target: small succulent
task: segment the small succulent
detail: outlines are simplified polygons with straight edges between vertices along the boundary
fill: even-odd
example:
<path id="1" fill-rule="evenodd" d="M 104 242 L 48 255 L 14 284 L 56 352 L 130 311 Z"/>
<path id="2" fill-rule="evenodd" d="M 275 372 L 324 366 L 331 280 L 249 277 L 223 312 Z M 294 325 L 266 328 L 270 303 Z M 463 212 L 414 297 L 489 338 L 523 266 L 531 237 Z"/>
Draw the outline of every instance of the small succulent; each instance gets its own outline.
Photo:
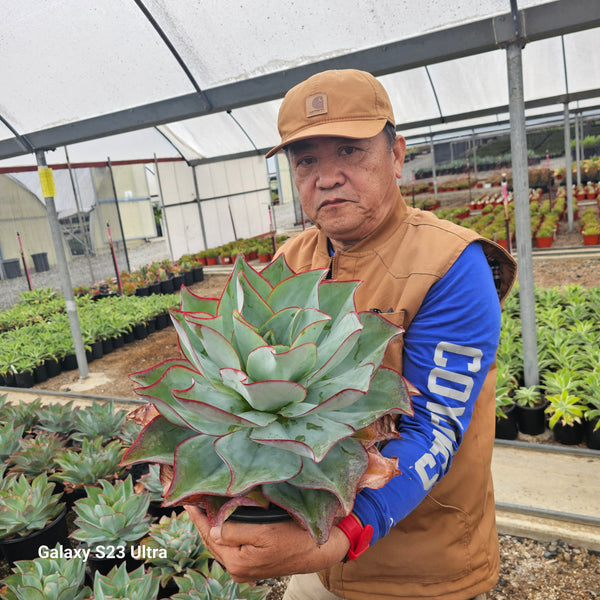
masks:
<path id="1" fill-rule="evenodd" d="M 135 493 L 132 480 L 129 475 L 125 480 L 119 480 L 112 484 L 106 480 L 99 480 L 100 487 L 86 487 L 87 497 L 77 500 L 74 505 L 76 516 L 74 523 L 77 527 L 70 536 L 74 539 L 82 542 L 85 547 L 93 549 L 99 545 L 126 546 L 138 541 L 149 532 L 150 518 L 147 514 L 149 502 L 149 494 L 145 493 L 139 494 Z"/>
<path id="2" fill-rule="evenodd" d="M 41 407 L 38 414 L 38 420 L 37 429 L 57 434 L 63 437 L 68 437 L 75 428 L 73 401 L 66 403 L 52 403 Z"/>
<path id="3" fill-rule="evenodd" d="M 122 410 L 114 410 L 114 402 L 110 401 L 104 404 L 93 402 L 92 405 L 76 411 L 74 417 L 75 430 L 71 437 L 77 441 L 81 441 L 85 438 L 89 438 L 94 439 L 100 436 L 104 442 L 111 440 L 118 435 L 118 433 L 125 422 L 126 412 Z"/>
<path id="4" fill-rule="evenodd" d="M 25 429 L 24 425 L 15 426 L 11 423 L 7 423 L 0 425 L 0 461 L 4 461 L 14 452 L 18 450 L 20 441 L 23 435 Z"/>
<path id="5" fill-rule="evenodd" d="M 12 404 L 8 403 L 3 406 L 3 413 L 2 418 L 5 423 L 11 423 L 15 426 L 24 425 L 26 433 L 38 423 L 38 414 L 42 406 L 41 399 L 37 398 L 31 402 L 20 402 L 17 404 Z"/>
<path id="6" fill-rule="evenodd" d="M 118 437 L 123 443 L 127 447 L 131 446 L 139 434 L 141 429 L 140 425 L 136 423 L 132 420 L 127 420 L 122 426 L 118 433 Z"/>
<path id="7" fill-rule="evenodd" d="M 171 596 L 171 600 L 261 600 L 265 598 L 269 589 L 263 586 L 256 586 L 249 584 L 240 584 L 234 581 L 228 573 L 222 569 L 218 563 L 214 562 L 209 572 L 205 573 L 189 569 L 184 577 L 176 577 L 175 579 L 180 591 Z"/>
<path id="8" fill-rule="evenodd" d="M 80 558 L 57 558 L 42 557 L 32 560 L 16 562 L 12 573 L 1 582 L 6 586 L 2 597 L 6 600 L 81 600 L 89 597 L 91 590 L 84 585 L 85 577 L 85 564 Z M 60 548 L 56 547 L 57 553 Z"/>
<path id="9" fill-rule="evenodd" d="M 163 488 L 160 478 L 160 466 L 152 463 L 149 467 L 148 473 L 140 477 L 135 487 L 136 491 L 141 491 L 146 490 L 150 495 L 150 502 L 162 502 Z"/>
<path id="10" fill-rule="evenodd" d="M 213 557 L 204 546 L 198 532 L 186 511 L 178 514 L 173 512 L 171 517 L 163 516 L 158 523 L 151 525 L 149 536 L 142 540 L 141 545 L 146 547 L 146 563 L 154 569 L 160 576 L 161 585 L 165 586 L 170 579 L 176 575 L 182 575 L 189 569 L 201 570 L 207 568 L 209 560 Z"/>
<path id="11" fill-rule="evenodd" d="M 19 439 L 19 449 L 15 451 L 8 457 L 7 461 L 12 464 L 10 471 L 19 474 L 24 474 L 31 479 L 41 473 L 51 474 L 56 467 L 55 460 L 57 454 L 64 446 L 64 441 L 54 434 L 44 432 L 40 432 L 37 436 Z"/>
<path id="12" fill-rule="evenodd" d="M 57 470 L 50 478 L 63 484 L 67 488 L 76 488 L 86 484 L 93 485 L 99 480 L 118 476 L 124 469 L 119 464 L 123 456 L 124 450 L 119 440 L 115 440 L 102 446 L 102 438 L 91 440 L 84 437 L 80 451 L 64 449 L 55 456 Z"/>
<path id="13" fill-rule="evenodd" d="M 59 515 L 65 506 L 61 499 L 61 494 L 53 494 L 56 485 L 48 480 L 46 474 L 42 473 L 29 482 L 25 475 L 9 480 L 8 485 L 0 487 L 0 539 L 18 536 L 24 537 L 34 531 L 42 529 Z"/>
<path id="14" fill-rule="evenodd" d="M 170 360 L 130 376 L 140 385 L 136 392 L 152 401 L 131 415 L 145 427 L 125 456 L 124 463 L 151 462 L 174 466 L 173 480 L 165 496 L 165 505 L 197 503 L 204 507 L 212 523 L 222 522 L 240 505 L 258 506 L 279 505 L 302 523 L 319 544 L 325 542 L 335 521 L 351 511 L 357 491 L 365 486 L 378 487 L 398 473 L 396 460 L 381 457 L 375 443 L 398 435 L 392 415 L 412 412 L 409 387 L 397 371 L 380 366 L 389 341 L 403 331 L 374 312 L 356 312 L 353 295 L 360 282 L 325 281 L 326 269 L 294 274 L 281 256 L 258 274 L 240 255 L 220 299 L 200 298 L 182 287 L 180 311 L 172 311 L 182 358 Z"/>
<path id="15" fill-rule="evenodd" d="M 95 574 L 93 590 L 95 600 L 156 600 L 159 588 L 159 581 L 157 576 L 151 572 L 146 572 L 142 565 L 129 574 L 126 569 L 126 563 L 123 562 L 118 566 L 113 567 L 107 575 L 103 575 L 98 572 Z"/>

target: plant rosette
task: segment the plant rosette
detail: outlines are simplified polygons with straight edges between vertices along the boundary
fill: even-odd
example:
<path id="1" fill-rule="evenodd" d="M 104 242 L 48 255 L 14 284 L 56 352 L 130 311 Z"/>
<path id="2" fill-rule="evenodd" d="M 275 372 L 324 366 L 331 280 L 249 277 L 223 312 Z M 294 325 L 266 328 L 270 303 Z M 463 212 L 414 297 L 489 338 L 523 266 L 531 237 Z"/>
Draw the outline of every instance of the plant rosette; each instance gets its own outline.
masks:
<path id="1" fill-rule="evenodd" d="M 204 508 L 212 524 L 222 523 L 240 506 L 283 508 L 311 533 L 318 545 L 326 542 L 334 522 L 351 512 L 356 494 L 364 487 L 380 487 L 399 473 L 396 459 L 382 457 L 376 443 L 397 437 L 396 419 L 399 414 L 412 415 L 411 393 L 418 393 L 397 371 L 381 365 L 387 345 L 403 331 L 374 312 L 357 312 L 353 296 L 360 282 L 326 280 L 327 270 L 313 270 L 295 274 L 281 256 L 258 273 L 239 255 L 221 298 L 201 298 L 182 287 L 181 309 L 171 311 L 182 355 L 130 376 L 139 386 L 135 391 L 151 402 L 129 415 L 145 427 L 124 456 L 123 464 L 149 462 L 173 466 L 173 477 L 163 499 L 166 506 L 195 503 Z"/>

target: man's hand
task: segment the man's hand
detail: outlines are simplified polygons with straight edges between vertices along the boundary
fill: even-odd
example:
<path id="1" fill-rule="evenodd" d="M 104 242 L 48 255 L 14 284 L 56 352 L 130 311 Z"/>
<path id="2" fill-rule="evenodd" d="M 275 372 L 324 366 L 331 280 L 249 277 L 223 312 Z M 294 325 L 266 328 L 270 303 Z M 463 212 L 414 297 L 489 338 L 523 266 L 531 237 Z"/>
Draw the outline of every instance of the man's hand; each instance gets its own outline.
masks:
<path id="1" fill-rule="evenodd" d="M 347 553 L 350 546 L 349 540 L 339 528 L 333 527 L 328 541 L 319 547 L 308 532 L 293 521 L 265 524 L 250 524 L 235 522 L 228 520 L 220 527 L 211 527 L 204 512 L 194 505 L 186 505 L 185 508 L 197 528 L 206 547 L 225 568 L 237 582 L 248 582 L 268 578 L 299 573 L 311 573 L 341 562 Z"/>

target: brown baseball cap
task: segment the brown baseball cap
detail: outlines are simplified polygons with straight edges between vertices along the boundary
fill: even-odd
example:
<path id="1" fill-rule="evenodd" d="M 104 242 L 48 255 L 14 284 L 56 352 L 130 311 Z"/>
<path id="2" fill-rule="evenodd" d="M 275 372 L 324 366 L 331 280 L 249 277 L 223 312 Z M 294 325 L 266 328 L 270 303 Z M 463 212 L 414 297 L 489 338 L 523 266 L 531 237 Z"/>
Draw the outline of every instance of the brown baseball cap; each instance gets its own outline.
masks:
<path id="1" fill-rule="evenodd" d="M 325 71 L 314 75 L 289 90 L 285 96 L 280 108 L 278 118 L 278 128 L 282 142 L 266 154 L 267 159 L 292 142 L 318 136 L 330 136 L 362 139 L 372 137 L 378 134 L 387 122 L 395 125 L 392 106 L 387 93 L 379 81 L 368 72 L 353 69 Z"/>

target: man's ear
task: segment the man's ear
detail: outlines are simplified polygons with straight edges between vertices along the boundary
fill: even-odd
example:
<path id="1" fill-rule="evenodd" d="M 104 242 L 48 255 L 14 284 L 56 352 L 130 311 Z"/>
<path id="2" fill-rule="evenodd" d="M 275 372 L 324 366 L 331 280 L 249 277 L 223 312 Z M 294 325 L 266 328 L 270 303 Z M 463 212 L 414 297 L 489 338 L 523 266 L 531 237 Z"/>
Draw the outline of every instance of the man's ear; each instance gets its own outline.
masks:
<path id="1" fill-rule="evenodd" d="M 402 175 L 402 171 L 405 157 L 406 148 L 406 144 L 405 140 L 402 135 L 397 135 L 394 141 L 394 144 L 392 150 L 394 156 L 394 160 L 395 174 L 397 179 L 400 179 Z"/>

